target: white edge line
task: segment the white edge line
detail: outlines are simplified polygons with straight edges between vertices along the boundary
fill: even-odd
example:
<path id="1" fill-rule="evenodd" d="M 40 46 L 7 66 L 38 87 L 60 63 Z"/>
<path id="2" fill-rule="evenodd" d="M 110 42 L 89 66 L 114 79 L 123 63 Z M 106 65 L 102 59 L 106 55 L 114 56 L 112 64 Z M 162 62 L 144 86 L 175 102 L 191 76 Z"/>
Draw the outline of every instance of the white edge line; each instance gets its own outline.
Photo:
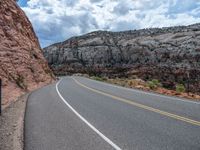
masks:
<path id="1" fill-rule="evenodd" d="M 128 88 L 115 85 L 114 85 L 107 83 L 99 81 L 94 80 L 87 78 L 86 79 L 100 83 L 106 85 L 113 87 L 115 87 L 121 89 L 128 90 L 129 91 L 133 91 L 138 93 L 142 93 L 147 95 L 158 96 L 156 97 L 161 97 L 165 98 L 169 100 L 174 100 L 190 103 L 199 104 L 200 106 L 200 102 L 196 102 L 188 100 L 184 100 L 177 97 L 178 98 L 171 96 L 163 95 L 159 94 L 142 91 L 136 89 L 132 89 Z"/>
<path id="2" fill-rule="evenodd" d="M 56 90 L 59 96 L 62 100 L 75 114 L 85 123 L 94 131 L 103 139 L 115 149 L 117 150 L 121 150 L 121 148 L 114 143 L 108 138 L 98 130 L 91 124 L 83 117 L 66 101 L 60 93 L 58 89 L 58 87 L 59 83 L 63 80 L 61 78 L 61 80 L 57 82 L 56 86 Z"/>

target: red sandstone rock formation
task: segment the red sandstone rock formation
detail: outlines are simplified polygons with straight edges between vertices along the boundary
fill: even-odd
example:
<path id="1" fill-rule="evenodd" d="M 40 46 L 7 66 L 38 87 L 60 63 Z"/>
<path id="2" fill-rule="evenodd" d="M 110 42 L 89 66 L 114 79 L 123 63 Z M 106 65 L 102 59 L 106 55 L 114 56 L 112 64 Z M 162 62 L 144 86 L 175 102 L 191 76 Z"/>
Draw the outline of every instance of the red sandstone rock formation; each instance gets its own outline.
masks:
<path id="1" fill-rule="evenodd" d="M 51 82 L 54 80 L 54 76 L 48 66 L 47 63 L 42 54 L 40 46 L 31 24 L 25 14 L 16 3 L 16 0 L 1 0 L 0 3 L 0 77 L 3 81 L 3 105 L 6 106 L 12 101 L 17 99 L 17 97 L 24 93 L 35 89 Z"/>

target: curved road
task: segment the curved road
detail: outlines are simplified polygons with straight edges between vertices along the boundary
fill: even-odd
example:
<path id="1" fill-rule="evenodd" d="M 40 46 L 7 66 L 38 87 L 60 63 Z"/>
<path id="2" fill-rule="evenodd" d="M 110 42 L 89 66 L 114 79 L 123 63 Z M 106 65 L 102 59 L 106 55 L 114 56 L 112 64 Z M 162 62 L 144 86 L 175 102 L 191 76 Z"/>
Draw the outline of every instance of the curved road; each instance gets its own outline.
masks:
<path id="1" fill-rule="evenodd" d="M 29 96 L 25 118 L 25 150 L 113 150 L 161 150 L 200 150 L 200 103 L 185 100 L 137 90 L 125 88 L 101 82 L 95 81 L 81 77 L 65 77 L 55 84 L 49 85 L 34 92 Z"/>

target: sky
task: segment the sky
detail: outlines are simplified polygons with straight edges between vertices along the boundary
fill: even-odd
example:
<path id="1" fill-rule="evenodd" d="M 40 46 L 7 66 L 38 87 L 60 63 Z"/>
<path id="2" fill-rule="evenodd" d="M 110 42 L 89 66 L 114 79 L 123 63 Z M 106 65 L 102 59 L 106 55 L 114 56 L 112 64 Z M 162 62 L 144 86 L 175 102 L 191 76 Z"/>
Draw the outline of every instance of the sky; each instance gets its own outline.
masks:
<path id="1" fill-rule="evenodd" d="M 139 29 L 155 27 L 164 27 L 182 25 L 187 25 L 196 23 L 200 23 L 200 0 L 19 0 L 18 2 L 19 6 L 23 9 L 28 17 L 32 23 L 35 31 L 39 39 L 41 46 L 44 47 L 54 43 L 66 40 L 71 37 L 81 35 L 90 32 L 99 30 L 116 31 L 121 31 Z"/>

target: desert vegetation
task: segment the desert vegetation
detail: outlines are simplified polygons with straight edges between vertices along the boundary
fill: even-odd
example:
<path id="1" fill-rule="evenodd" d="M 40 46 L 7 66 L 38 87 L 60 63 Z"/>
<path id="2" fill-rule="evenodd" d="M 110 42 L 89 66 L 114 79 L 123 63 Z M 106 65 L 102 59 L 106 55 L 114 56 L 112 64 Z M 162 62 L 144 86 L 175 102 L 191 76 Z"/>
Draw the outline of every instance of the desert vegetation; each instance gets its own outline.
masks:
<path id="1" fill-rule="evenodd" d="M 186 88 L 185 87 L 183 84 L 177 83 L 174 89 L 168 89 L 165 87 L 163 87 L 161 82 L 157 79 L 148 80 L 146 81 L 141 79 L 136 76 L 134 76 L 127 78 L 112 78 L 97 76 L 91 76 L 90 78 L 94 80 L 105 82 L 118 85 L 125 87 L 139 89 L 147 91 L 155 92 L 158 93 L 172 96 L 176 96 L 191 99 L 196 100 L 200 100 L 200 95 L 194 94 L 195 93 L 190 93 L 186 92 Z"/>
<path id="2" fill-rule="evenodd" d="M 181 93 L 185 92 L 185 88 L 183 84 L 177 84 L 176 87 L 176 92 Z"/>

